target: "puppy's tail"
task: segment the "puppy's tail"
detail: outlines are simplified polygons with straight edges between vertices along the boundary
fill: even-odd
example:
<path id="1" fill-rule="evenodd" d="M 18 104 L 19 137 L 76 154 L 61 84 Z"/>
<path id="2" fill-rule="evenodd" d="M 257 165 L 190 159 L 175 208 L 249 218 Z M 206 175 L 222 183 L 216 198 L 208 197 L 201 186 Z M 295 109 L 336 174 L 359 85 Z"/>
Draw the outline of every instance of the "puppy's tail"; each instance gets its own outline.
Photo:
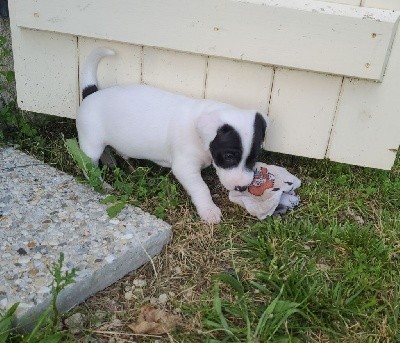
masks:
<path id="1" fill-rule="evenodd" d="M 106 56 L 110 56 L 115 55 L 114 51 L 108 48 L 102 47 L 98 47 L 93 50 L 87 58 L 84 65 L 80 80 L 80 86 L 82 90 L 82 99 L 86 98 L 86 97 L 95 92 L 98 91 L 97 82 L 97 70 L 98 64 L 101 59 Z"/>

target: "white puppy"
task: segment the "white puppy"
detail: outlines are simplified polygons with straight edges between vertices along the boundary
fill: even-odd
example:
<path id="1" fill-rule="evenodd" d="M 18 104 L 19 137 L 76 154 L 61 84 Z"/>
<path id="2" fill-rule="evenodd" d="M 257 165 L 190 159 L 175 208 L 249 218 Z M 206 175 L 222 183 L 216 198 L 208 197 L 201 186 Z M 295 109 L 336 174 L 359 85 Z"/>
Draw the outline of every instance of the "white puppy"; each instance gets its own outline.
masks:
<path id="1" fill-rule="evenodd" d="M 209 190 L 201 176 L 201 169 L 208 166 L 212 163 L 223 186 L 229 190 L 244 190 L 253 181 L 253 168 L 265 136 L 266 122 L 262 115 L 253 110 L 242 110 L 227 104 L 209 100 L 197 99 L 175 94 L 145 85 L 116 86 L 100 90 L 97 87 L 97 65 L 102 57 L 115 54 L 112 50 L 105 48 L 96 48 L 88 57 L 82 73 L 81 82 L 83 100 L 77 115 L 77 127 L 80 147 L 92 160 L 96 166 L 105 146 L 110 145 L 122 155 L 127 157 L 150 160 L 162 166 L 172 168 L 173 173 L 189 194 L 201 218 L 208 223 L 218 223 L 221 218 L 221 210 L 214 204 Z"/>

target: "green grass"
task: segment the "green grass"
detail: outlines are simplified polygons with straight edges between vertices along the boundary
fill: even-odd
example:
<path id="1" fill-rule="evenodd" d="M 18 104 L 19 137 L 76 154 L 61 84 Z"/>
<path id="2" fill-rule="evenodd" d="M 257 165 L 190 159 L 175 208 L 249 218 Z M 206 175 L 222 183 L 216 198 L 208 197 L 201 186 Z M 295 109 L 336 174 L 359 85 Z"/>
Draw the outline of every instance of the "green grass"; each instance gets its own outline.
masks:
<path id="1" fill-rule="evenodd" d="M 303 181 L 300 193 L 303 200 L 303 206 L 285 216 L 248 224 L 240 228 L 230 228 L 231 234 L 238 235 L 233 246 L 226 246 L 234 252 L 232 258 L 233 272 L 224 276 L 229 282 L 219 277 L 213 292 L 209 291 L 208 298 L 203 309 L 206 340 L 214 342 L 265 342 L 269 341 L 288 342 L 320 341 L 355 342 L 400 342 L 399 302 L 400 282 L 400 205 L 400 164 L 398 158 L 392 172 L 388 172 L 349 166 L 327 161 L 314 161 L 302 158 L 286 159 L 286 163 Z M 278 300 L 281 304 L 278 315 L 271 314 L 267 320 L 264 314 Z M 270 153 L 265 159 L 285 160 L 284 156 Z M 234 283 L 240 283 L 240 292 Z M 261 321 L 263 328 L 256 330 Z"/>

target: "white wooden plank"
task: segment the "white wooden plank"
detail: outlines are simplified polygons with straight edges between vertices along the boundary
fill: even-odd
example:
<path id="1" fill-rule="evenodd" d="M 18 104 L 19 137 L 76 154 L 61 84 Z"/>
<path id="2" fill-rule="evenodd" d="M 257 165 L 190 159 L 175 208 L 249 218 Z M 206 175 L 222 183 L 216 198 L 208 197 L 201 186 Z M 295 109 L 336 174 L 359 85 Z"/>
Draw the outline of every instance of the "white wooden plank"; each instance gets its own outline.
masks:
<path id="1" fill-rule="evenodd" d="M 254 0 L 250 1 L 234 0 L 120 0 L 111 2 L 107 0 L 72 0 L 68 1 L 54 0 L 17 1 L 17 24 L 22 27 L 74 34 L 84 36 L 215 56 L 225 57 L 262 63 L 377 80 L 381 79 L 399 16 L 398 12 L 361 8 L 337 4 L 314 1 L 284 0 Z"/>
<path id="2" fill-rule="evenodd" d="M 400 104 L 399 89 L 400 67 L 400 29 L 394 43 L 383 83 L 379 84 L 355 79 L 345 79 L 343 86 L 343 92 L 338 109 L 327 156 L 331 160 L 371 167 L 385 169 L 390 169 L 393 165 L 400 142 Z M 364 5 L 382 7 L 389 6 L 396 10 L 400 10 L 400 2 L 394 3 L 389 1 L 367 0 Z"/>
<path id="3" fill-rule="evenodd" d="M 342 81 L 342 77 L 318 74 L 309 72 L 277 69 L 275 73 L 269 116 L 271 124 L 268 129 L 265 147 L 267 150 L 315 158 L 323 158 L 325 155 L 333 119 Z"/>
<path id="4" fill-rule="evenodd" d="M 104 46 L 112 49 L 116 52 L 116 56 L 110 56 L 102 59 L 99 64 L 98 69 L 98 82 L 99 88 L 105 88 L 116 85 L 121 85 L 141 82 L 142 47 L 128 44 L 101 40 L 90 39 L 82 37 L 78 38 L 79 61 L 80 71 L 82 70 L 82 67 L 86 58 L 94 48 Z"/>
<path id="5" fill-rule="evenodd" d="M 206 72 L 207 58 L 203 56 L 164 50 L 152 48 L 144 47 L 143 54 L 143 60 L 142 79 L 143 83 L 175 92 L 198 98 L 204 98 L 204 93 Z"/>
<path id="6" fill-rule="evenodd" d="M 208 62 L 206 92 L 204 97 L 224 102 L 243 108 L 254 109 L 262 113 L 267 113 L 273 76 L 273 68 L 257 64 L 245 62 L 241 62 L 217 58 L 210 57 Z"/>
<path id="7" fill-rule="evenodd" d="M 15 2 L 9 0 L 11 22 L 12 42 L 18 106 L 24 110 L 71 118 L 75 117 L 79 100 L 78 91 L 78 72 L 77 37 L 56 33 L 21 29 L 15 25 Z"/>
<path id="8" fill-rule="evenodd" d="M 334 3 L 344 4 L 348 5 L 359 6 L 361 0 L 319 0 L 322 1 Z"/>
<path id="9" fill-rule="evenodd" d="M 398 11 L 400 10 L 400 1 L 398 0 L 362 0 L 362 6 L 365 7 L 375 8 L 386 9 L 390 9 Z"/>

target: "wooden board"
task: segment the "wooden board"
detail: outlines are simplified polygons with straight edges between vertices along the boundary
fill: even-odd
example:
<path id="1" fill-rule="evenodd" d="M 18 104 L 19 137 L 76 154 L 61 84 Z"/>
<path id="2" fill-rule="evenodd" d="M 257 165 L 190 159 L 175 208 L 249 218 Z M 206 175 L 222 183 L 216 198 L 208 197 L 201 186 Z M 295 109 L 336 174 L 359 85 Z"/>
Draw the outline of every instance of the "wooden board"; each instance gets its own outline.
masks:
<path id="1" fill-rule="evenodd" d="M 81 72 L 85 59 L 94 48 L 104 46 L 111 48 L 116 52 L 116 55 L 103 58 L 100 62 L 98 68 L 98 84 L 100 89 L 116 85 L 121 85 L 141 82 L 142 47 L 133 45 L 107 41 L 84 38 L 79 36 L 78 40 L 79 62 L 80 70 Z"/>
<path id="2" fill-rule="evenodd" d="M 116 1 L 100 0 L 72 0 L 68 1 L 54 0 L 17 0 L 16 24 L 21 27 L 43 30 L 164 48 L 201 54 L 257 62 L 261 63 L 376 80 L 381 80 L 398 20 L 399 12 L 352 7 L 344 5 L 314 1 L 284 0 L 241 1 L 237 0 L 120 0 Z"/>
<path id="3" fill-rule="evenodd" d="M 398 0 L 362 0 L 362 7 L 378 8 L 382 9 L 395 10 L 400 11 L 400 1 Z"/>
<path id="4" fill-rule="evenodd" d="M 12 45 L 13 51 L 18 105 L 21 109 L 31 111 L 65 117 L 75 117 L 79 101 L 78 88 L 78 69 L 77 38 L 70 35 L 48 32 L 27 30 L 21 29 L 15 25 L 15 21 L 11 21 Z M 14 18 L 15 12 L 14 1 L 9 1 L 10 16 Z"/>
<path id="5" fill-rule="evenodd" d="M 262 113 L 267 113 L 273 76 L 273 68 L 257 64 L 245 62 L 240 62 L 218 58 L 210 57 L 208 62 L 206 90 L 205 98 L 207 98 L 229 103 L 242 108 L 254 109 Z"/>
<path id="6" fill-rule="evenodd" d="M 333 130 L 327 157 L 335 161 L 384 169 L 390 169 L 393 165 L 400 142 L 400 102 L 399 91 L 400 69 L 400 29 L 394 43 L 383 83 L 379 84 L 355 79 L 345 79 L 343 86 L 343 93 L 339 105 Z M 394 4 L 389 2 L 376 0 L 367 0 L 364 5 L 373 6 L 391 6 L 395 9 L 400 9 L 400 1 L 395 8 Z"/>
<path id="7" fill-rule="evenodd" d="M 322 1 L 334 3 L 344 4 L 349 5 L 355 6 L 359 6 L 362 0 L 320 0 Z"/>
<path id="8" fill-rule="evenodd" d="M 207 58 L 203 56 L 195 55 L 145 47 L 143 53 L 143 62 L 142 79 L 143 83 L 171 91 L 198 98 L 203 98 L 204 94 L 207 62 Z"/>
<path id="9" fill-rule="evenodd" d="M 14 38 L 13 38 L 14 66 L 16 73 L 16 83 L 18 106 L 22 109 L 40 113 L 47 113 L 58 116 L 71 118 L 75 117 L 78 105 L 78 73 L 77 38 L 72 36 L 55 33 L 45 32 L 36 32 L 28 30 L 21 30 L 18 34 L 19 38 L 14 48 Z"/>
<path id="10" fill-rule="evenodd" d="M 269 116 L 271 124 L 268 129 L 265 147 L 267 150 L 315 158 L 323 158 L 325 154 L 342 81 L 341 77 L 325 75 L 301 71 L 293 71 L 285 69 L 278 69 L 275 73 Z"/>

